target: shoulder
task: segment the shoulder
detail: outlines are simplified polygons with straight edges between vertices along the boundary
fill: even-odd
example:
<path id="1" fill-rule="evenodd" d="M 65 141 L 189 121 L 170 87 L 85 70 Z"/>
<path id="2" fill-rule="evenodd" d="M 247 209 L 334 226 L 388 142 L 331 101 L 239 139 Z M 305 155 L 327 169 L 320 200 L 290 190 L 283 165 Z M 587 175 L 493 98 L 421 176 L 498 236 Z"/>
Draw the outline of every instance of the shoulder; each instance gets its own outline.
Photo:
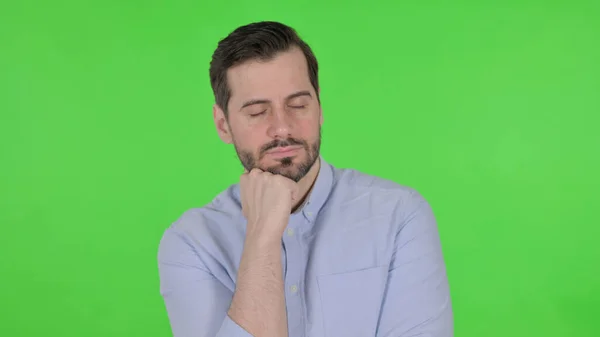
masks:
<path id="1" fill-rule="evenodd" d="M 425 201 L 423 196 L 414 188 L 407 185 L 401 184 L 390 179 L 383 178 L 375 175 L 362 172 L 358 170 L 345 168 L 334 168 L 334 186 L 335 193 L 347 200 L 356 198 L 360 196 L 366 197 L 372 200 L 384 202 L 393 202 L 400 206 L 408 206 L 412 204 L 418 204 Z"/>
<path id="2" fill-rule="evenodd" d="M 207 204 L 197 207 L 187 209 L 174 220 L 164 231 L 160 244 L 159 250 L 170 250 L 175 246 L 179 247 L 183 245 L 202 250 L 206 249 L 211 250 L 218 249 L 218 242 L 242 235 L 244 230 L 243 225 L 243 216 L 241 210 L 241 204 L 238 197 L 239 186 L 236 184 L 229 187 L 214 198 Z"/>
<path id="3" fill-rule="evenodd" d="M 230 227 L 234 224 L 239 221 L 242 215 L 241 210 L 241 204 L 237 195 L 238 185 L 232 185 L 212 199 L 209 203 L 198 207 L 191 208 L 186 210 L 172 223 L 170 227 L 178 231 L 187 232 L 192 232 L 213 227 Z"/>
<path id="4" fill-rule="evenodd" d="M 158 246 L 158 259 L 160 272 L 163 278 L 168 279 L 178 277 L 184 269 L 201 270 L 210 274 L 228 287 L 232 287 L 236 268 L 236 264 L 240 257 L 243 248 L 244 232 L 242 216 L 235 192 L 235 186 L 232 186 L 218 195 L 209 203 L 200 207 L 192 208 L 185 211 L 168 227 L 164 230 Z"/>
<path id="5" fill-rule="evenodd" d="M 430 210 L 429 204 L 425 198 L 416 188 L 388 179 L 354 169 L 342 168 L 334 168 L 334 186 L 330 198 L 329 208 L 335 211 L 337 215 L 345 219 L 356 218 L 382 219 L 383 223 L 395 224 L 401 226 L 417 213 Z"/>

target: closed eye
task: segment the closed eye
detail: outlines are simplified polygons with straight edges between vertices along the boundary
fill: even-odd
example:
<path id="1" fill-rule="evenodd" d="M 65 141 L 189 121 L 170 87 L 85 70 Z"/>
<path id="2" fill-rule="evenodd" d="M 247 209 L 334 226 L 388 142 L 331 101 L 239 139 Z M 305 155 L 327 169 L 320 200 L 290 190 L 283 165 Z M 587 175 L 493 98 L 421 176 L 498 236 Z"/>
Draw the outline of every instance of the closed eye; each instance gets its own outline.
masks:
<path id="1" fill-rule="evenodd" d="M 289 107 L 292 107 L 290 108 L 298 109 L 302 109 L 306 107 L 306 105 L 294 105 Z"/>
<path id="2" fill-rule="evenodd" d="M 262 111 L 257 113 L 249 114 L 249 116 L 253 117 L 257 117 L 264 114 L 267 111 L 265 110 Z"/>

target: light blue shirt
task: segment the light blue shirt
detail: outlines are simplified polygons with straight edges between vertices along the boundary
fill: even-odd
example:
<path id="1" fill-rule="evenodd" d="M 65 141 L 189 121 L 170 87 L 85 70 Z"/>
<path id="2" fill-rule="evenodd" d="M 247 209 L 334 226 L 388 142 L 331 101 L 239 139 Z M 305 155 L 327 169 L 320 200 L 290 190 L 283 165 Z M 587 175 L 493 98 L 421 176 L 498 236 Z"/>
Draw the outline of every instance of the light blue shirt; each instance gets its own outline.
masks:
<path id="1" fill-rule="evenodd" d="M 338 169 L 321 159 L 321 167 L 312 191 L 303 207 L 292 215 L 282 238 L 282 255 L 289 337 L 409 337 L 453 337 L 453 316 L 447 278 L 436 221 L 428 203 L 417 191 L 390 181 L 349 169 Z M 174 337 L 248 337 L 252 336 L 226 315 L 236 287 L 237 272 L 243 249 L 246 221 L 241 212 L 239 185 L 235 183 L 206 206 L 188 210 L 166 230 L 160 243 L 158 255 L 161 293 L 164 299 Z"/>

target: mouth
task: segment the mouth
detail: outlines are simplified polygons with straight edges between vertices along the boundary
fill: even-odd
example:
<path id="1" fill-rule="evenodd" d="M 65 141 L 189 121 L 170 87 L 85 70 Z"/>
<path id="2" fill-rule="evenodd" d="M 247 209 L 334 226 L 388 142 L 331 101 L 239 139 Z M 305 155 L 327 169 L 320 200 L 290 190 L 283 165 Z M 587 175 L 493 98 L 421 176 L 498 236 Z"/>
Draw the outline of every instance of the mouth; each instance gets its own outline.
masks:
<path id="1" fill-rule="evenodd" d="M 286 147 L 281 147 L 275 148 L 266 152 L 267 155 L 278 158 L 285 157 L 289 157 L 295 155 L 298 151 L 302 149 L 302 147 L 300 146 L 284 146 Z"/>

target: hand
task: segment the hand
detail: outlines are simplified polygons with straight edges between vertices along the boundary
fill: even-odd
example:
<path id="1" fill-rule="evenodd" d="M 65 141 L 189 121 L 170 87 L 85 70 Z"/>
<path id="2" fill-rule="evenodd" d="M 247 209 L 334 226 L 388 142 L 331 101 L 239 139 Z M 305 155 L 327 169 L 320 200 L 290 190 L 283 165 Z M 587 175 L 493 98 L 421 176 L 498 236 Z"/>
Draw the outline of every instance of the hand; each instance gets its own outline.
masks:
<path id="1" fill-rule="evenodd" d="M 284 229 L 287 225 L 292 208 L 298 198 L 299 191 L 297 183 L 283 176 L 274 174 L 256 168 L 247 173 L 247 171 L 241 176 L 240 183 L 240 188 L 242 203 L 242 211 L 247 220 L 247 234 L 256 234 L 260 236 L 273 236 L 277 235 L 277 240 L 281 237 Z"/>

